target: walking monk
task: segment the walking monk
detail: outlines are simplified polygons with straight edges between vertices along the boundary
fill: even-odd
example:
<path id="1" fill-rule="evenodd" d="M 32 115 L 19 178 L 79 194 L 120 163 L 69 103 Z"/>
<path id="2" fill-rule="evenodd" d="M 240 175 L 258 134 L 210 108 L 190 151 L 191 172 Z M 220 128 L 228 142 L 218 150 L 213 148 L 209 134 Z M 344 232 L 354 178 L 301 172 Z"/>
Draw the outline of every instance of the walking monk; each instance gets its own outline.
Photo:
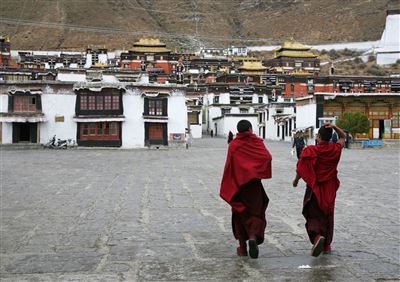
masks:
<path id="1" fill-rule="evenodd" d="M 296 176 L 293 182 L 293 186 L 297 187 L 300 177 L 306 182 L 307 186 L 304 198 L 303 209 L 303 214 L 306 220 L 306 229 L 310 240 L 313 245 L 311 256 L 319 256 L 321 252 L 330 253 L 333 236 L 334 222 L 334 211 L 336 192 L 339 187 L 340 182 L 337 176 L 337 168 L 345 141 L 345 134 L 343 130 L 334 125 L 327 123 L 320 128 L 316 137 L 317 145 L 312 145 L 307 147 L 302 151 L 301 156 L 297 164 Z M 336 144 L 331 142 L 333 128 L 337 133 L 339 138 Z"/>
<path id="2" fill-rule="evenodd" d="M 252 127 L 250 122 L 246 120 L 241 120 L 237 125 L 238 132 L 235 139 L 229 145 L 228 152 L 221 184 L 220 195 L 232 208 L 232 227 L 234 236 L 239 242 L 239 246 L 236 253 L 240 256 L 247 256 L 247 247 L 246 242 L 248 239 L 250 258 L 258 258 L 258 245 L 263 243 L 266 224 L 265 212 L 268 205 L 269 200 L 264 190 L 261 179 L 271 178 L 271 163 L 272 159 L 271 155 L 265 146 L 263 140 L 252 133 Z"/>

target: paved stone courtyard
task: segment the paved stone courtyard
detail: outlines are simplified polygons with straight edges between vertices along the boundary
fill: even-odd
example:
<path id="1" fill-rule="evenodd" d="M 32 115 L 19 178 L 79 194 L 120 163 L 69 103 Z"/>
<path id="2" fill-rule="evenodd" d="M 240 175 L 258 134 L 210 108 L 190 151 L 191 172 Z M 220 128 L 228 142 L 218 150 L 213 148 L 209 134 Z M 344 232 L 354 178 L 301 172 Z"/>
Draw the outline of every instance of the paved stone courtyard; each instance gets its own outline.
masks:
<path id="1" fill-rule="evenodd" d="M 309 255 L 311 246 L 308 241 L 301 213 L 304 183 L 295 188 L 291 187 L 296 159 L 290 155 L 290 143 L 266 142 L 273 156 L 273 178 L 263 182 L 270 200 L 267 216 L 266 242 L 260 247 L 260 258 L 256 260 L 236 257 L 236 245 L 231 232 L 229 206 L 219 198 L 219 187 L 226 155 L 226 140 L 205 138 L 194 142 L 188 150 L 120 150 L 82 149 L 61 151 L 53 150 L 1 150 L 1 224 L 0 265 L 1 281 L 203 281 L 207 280 L 228 281 L 349 281 L 399 280 L 399 257 L 400 228 L 399 209 L 399 150 L 393 149 L 344 150 L 339 175 L 342 184 L 337 197 L 333 254 L 313 258 Z M 306 264 L 311 268 L 300 268 Z"/>

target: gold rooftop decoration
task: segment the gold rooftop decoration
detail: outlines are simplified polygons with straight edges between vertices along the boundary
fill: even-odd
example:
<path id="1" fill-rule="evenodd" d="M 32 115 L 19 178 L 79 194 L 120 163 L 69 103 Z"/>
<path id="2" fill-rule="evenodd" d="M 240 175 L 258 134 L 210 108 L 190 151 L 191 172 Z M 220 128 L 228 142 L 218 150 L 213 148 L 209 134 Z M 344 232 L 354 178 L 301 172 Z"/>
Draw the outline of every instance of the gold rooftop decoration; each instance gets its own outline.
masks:
<path id="1" fill-rule="evenodd" d="M 297 42 L 284 42 L 282 46 L 275 51 L 275 58 L 286 57 L 307 58 L 317 58 L 318 56 L 311 52 L 311 47 Z"/>
<path id="2" fill-rule="evenodd" d="M 138 40 L 140 41 L 135 42 L 132 49 L 131 50 L 135 52 L 144 53 L 163 53 L 170 52 L 172 51 L 166 48 L 166 44 L 162 42 L 157 38 L 142 38 Z"/>
<path id="3" fill-rule="evenodd" d="M 243 60 L 243 62 L 242 66 L 239 67 L 240 70 L 262 70 L 262 71 L 266 69 L 266 67 L 262 65 L 262 62 L 258 60 Z"/>

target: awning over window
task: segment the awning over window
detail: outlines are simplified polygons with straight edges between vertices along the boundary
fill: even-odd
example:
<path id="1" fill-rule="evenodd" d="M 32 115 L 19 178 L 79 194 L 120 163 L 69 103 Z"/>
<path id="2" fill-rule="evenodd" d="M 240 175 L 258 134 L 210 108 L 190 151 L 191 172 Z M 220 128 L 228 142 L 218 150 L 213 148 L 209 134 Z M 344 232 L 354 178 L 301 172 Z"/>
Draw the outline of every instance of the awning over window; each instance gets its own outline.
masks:
<path id="1" fill-rule="evenodd" d="M 88 90 L 94 92 L 100 92 L 104 90 L 102 89 L 111 89 L 126 90 L 124 86 L 125 85 L 122 85 L 114 83 L 104 83 L 94 82 L 90 83 L 86 82 L 78 82 L 74 84 L 73 90 L 75 91 L 84 90 Z"/>
<path id="2" fill-rule="evenodd" d="M 8 122 L 13 123 L 11 122 L 21 123 L 30 122 L 28 123 L 45 122 L 46 120 L 44 114 L 40 114 L 34 113 L 35 114 L 23 113 L 0 113 L 0 122 Z"/>
<path id="3" fill-rule="evenodd" d="M 151 91 L 146 91 L 142 93 L 142 96 L 151 97 L 168 96 L 170 96 L 170 93 L 169 92 L 165 92 Z"/>
<path id="4" fill-rule="evenodd" d="M 295 118 L 296 115 L 294 114 L 281 114 L 279 115 L 274 115 L 273 117 L 276 123 L 280 124 L 278 125 L 284 125 L 282 124 L 289 120 Z"/>
<path id="5" fill-rule="evenodd" d="M 144 122 L 157 123 L 168 123 L 168 117 L 166 116 L 153 116 L 145 115 L 147 116 L 143 116 Z"/>
<path id="6" fill-rule="evenodd" d="M 42 95 L 43 93 L 41 89 L 16 89 L 14 88 L 7 91 L 11 94 L 17 94 L 34 95 Z"/>

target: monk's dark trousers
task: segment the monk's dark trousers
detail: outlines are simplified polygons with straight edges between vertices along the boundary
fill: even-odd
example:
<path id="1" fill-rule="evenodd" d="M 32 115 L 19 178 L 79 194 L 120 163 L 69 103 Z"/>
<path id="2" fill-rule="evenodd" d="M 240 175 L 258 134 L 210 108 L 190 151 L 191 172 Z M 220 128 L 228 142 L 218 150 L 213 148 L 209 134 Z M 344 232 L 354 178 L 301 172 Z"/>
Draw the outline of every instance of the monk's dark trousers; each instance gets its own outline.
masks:
<path id="1" fill-rule="evenodd" d="M 265 214 L 269 201 L 262 185 L 261 180 L 257 179 L 249 182 L 241 187 L 239 193 L 234 197 L 234 201 L 240 202 L 246 206 L 245 211 L 240 213 L 232 210 L 232 225 L 233 233 L 236 239 L 242 242 L 244 242 L 251 237 L 256 237 L 258 245 L 259 244 L 263 243 L 265 229 L 267 224 Z"/>
<path id="2" fill-rule="evenodd" d="M 303 215 L 306 220 L 305 226 L 310 240 L 312 244 L 314 244 L 316 236 L 320 235 L 325 237 L 325 245 L 330 245 L 332 241 L 333 237 L 334 223 L 334 206 L 328 214 L 323 213 L 319 206 L 315 197 L 312 192 L 311 188 L 307 186 L 304 198 L 303 207 Z"/>

